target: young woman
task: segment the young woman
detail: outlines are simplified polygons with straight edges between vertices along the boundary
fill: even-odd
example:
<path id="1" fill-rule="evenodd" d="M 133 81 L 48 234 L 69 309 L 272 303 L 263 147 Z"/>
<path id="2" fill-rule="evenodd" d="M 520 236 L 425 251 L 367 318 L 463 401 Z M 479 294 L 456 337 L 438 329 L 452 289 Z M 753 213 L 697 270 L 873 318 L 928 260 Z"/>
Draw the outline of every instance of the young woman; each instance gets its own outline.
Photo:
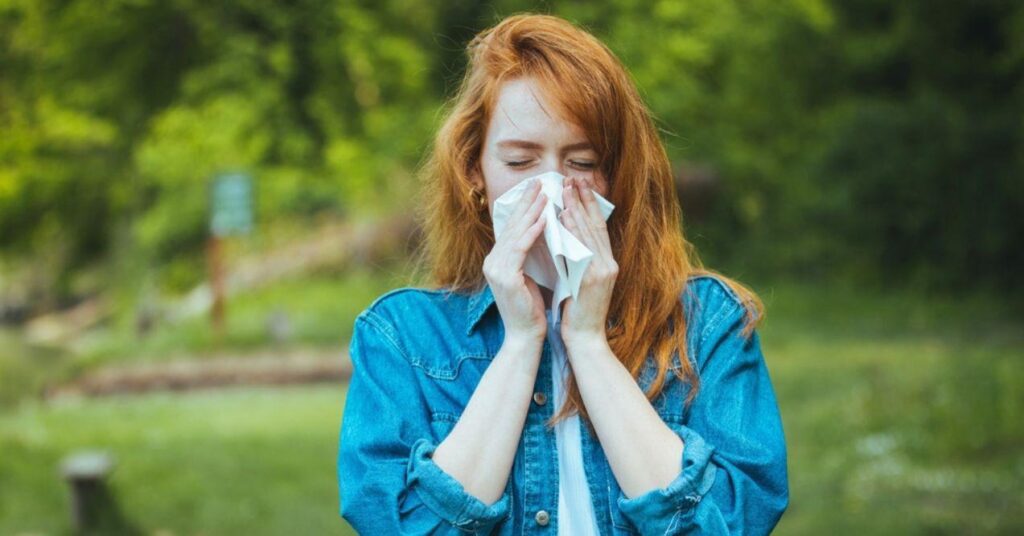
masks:
<path id="1" fill-rule="evenodd" d="M 763 316 L 763 304 L 747 287 L 702 267 L 682 233 L 669 162 L 649 114 L 624 67 L 601 42 L 563 19 L 545 15 L 516 15 L 472 39 L 468 71 L 425 168 L 427 252 L 435 288 L 401 288 L 381 296 L 357 318 L 349 350 L 354 368 L 343 416 L 338 463 L 341 514 L 361 534 L 584 534 L 769 533 L 788 505 L 786 450 L 780 416 L 755 327 Z M 565 176 L 559 221 L 593 253 L 576 297 L 552 304 L 552 292 L 523 273 L 527 253 L 543 233 L 545 204 L 553 202 L 534 186 L 522 197 L 497 241 L 490 216 L 495 200 L 521 181 L 551 170 Z M 605 222 L 595 192 L 616 206 Z"/>

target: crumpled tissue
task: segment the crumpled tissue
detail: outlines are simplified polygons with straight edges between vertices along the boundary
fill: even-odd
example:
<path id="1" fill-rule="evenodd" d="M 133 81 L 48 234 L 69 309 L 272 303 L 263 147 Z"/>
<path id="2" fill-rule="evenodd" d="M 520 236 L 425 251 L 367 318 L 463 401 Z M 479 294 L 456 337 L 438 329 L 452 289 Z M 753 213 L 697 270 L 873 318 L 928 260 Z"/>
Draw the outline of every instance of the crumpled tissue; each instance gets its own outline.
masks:
<path id="1" fill-rule="evenodd" d="M 522 181 L 495 200 L 491 215 L 496 238 L 501 236 L 516 204 L 534 181 L 541 181 L 541 194 L 548 196 L 542 217 L 546 219 L 542 240 L 538 238 L 528 253 L 524 265 L 524 272 L 537 283 L 553 291 L 551 310 L 554 323 L 560 320 L 560 304 L 567 297 L 577 298 L 583 275 L 594 254 L 562 224 L 558 217 L 564 208 L 562 191 L 565 177 L 557 172 L 547 172 Z M 607 221 L 615 206 L 594 191 L 602 216 Z"/>

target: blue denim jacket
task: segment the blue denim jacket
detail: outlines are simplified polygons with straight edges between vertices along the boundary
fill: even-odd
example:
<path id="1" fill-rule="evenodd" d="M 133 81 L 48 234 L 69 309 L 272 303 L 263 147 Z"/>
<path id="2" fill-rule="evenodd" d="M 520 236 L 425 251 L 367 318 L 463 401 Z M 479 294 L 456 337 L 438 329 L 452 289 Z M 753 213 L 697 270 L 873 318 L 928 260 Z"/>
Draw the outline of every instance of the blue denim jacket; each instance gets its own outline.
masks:
<path id="1" fill-rule="evenodd" d="M 396 289 L 380 297 L 358 316 L 350 346 L 353 371 L 344 408 L 337 464 L 341 514 L 360 534 L 558 534 L 558 467 L 555 435 L 543 425 L 557 408 L 538 397 L 531 403 L 505 493 L 490 506 L 466 492 L 460 483 L 431 461 L 433 451 L 452 429 L 486 369 L 502 345 L 504 328 L 489 286 L 470 294 L 411 288 Z M 666 486 L 629 499 L 621 491 L 597 437 L 580 420 L 585 471 L 601 534 L 766 534 L 772 530 L 788 505 L 787 459 L 782 423 L 756 329 L 747 340 L 741 334 L 745 311 L 735 293 L 716 276 L 691 276 L 681 298 L 688 321 L 688 356 L 701 377 L 701 387 L 690 407 L 683 407 L 689 387 L 669 371 L 663 392 L 652 404 L 663 420 L 685 442 L 678 476 Z M 534 391 L 551 395 L 552 350 L 545 340 Z M 644 391 L 653 380 L 656 370 L 650 354 L 637 382 Z"/>

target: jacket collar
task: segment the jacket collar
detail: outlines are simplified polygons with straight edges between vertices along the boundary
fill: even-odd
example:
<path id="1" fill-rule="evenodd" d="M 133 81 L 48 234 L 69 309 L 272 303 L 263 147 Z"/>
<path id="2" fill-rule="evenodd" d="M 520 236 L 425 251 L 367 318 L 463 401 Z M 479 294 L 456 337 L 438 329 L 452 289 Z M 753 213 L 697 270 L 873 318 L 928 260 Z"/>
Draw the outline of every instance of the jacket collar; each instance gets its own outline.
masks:
<path id="1" fill-rule="evenodd" d="M 475 291 L 470 294 L 467 304 L 467 326 L 466 335 L 469 336 L 486 313 L 495 302 L 492 291 L 486 281 L 480 289 Z"/>

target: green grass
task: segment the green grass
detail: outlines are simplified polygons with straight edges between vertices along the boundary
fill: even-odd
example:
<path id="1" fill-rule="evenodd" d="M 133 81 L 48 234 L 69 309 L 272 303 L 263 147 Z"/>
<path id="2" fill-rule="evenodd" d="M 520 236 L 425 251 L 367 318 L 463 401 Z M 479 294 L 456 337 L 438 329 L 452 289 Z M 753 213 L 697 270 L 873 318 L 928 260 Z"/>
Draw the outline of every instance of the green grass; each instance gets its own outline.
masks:
<path id="1" fill-rule="evenodd" d="M 108 482 L 121 516 L 112 534 L 136 530 L 147 535 L 162 528 L 176 534 L 352 534 L 338 513 L 335 465 L 338 434 L 345 390 L 343 385 L 330 386 L 279 388 L 236 388 L 177 395 L 120 396 L 56 405 L 24 404 L 0 418 L 0 534 L 36 533 L 48 535 L 70 531 L 68 493 L 56 470 L 62 457 L 77 448 L 104 448 L 114 455 L 118 463 Z"/>
<path id="2" fill-rule="evenodd" d="M 783 416 L 789 457 L 791 505 L 778 528 L 779 534 L 911 534 L 1022 533 L 1024 527 L 1024 343 L 1019 321 L 1005 308 L 988 299 L 921 298 L 907 293 L 877 294 L 839 286 L 823 289 L 790 285 L 756 286 L 769 308 L 761 340 Z"/>
<path id="3" fill-rule="evenodd" d="M 291 341 L 298 344 L 317 346 L 339 346 L 350 336 L 355 316 L 376 297 L 400 284 L 397 275 L 390 275 L 364 270 L 353 270 L 342 274 L 322 274 L 286 280 L 233 297 L 227 303 L 226 322 L 223 339 L 217 341 L 208 316 L 204 315 L 179 322 L 160 324 L 144 337 L 138 337 L 131 330 L 119 325 L 103 332 L 92 335 L 92 341 L 83 345 L 84 361 L 91 363 L 124 360 L 156 360 L 184 354 L 199 356 L 218 351 L 244 351 L 266 347 L 273 342 L 267 328 L 268 318 L 278 311 L 288 318 L 292 332 Z"/>

